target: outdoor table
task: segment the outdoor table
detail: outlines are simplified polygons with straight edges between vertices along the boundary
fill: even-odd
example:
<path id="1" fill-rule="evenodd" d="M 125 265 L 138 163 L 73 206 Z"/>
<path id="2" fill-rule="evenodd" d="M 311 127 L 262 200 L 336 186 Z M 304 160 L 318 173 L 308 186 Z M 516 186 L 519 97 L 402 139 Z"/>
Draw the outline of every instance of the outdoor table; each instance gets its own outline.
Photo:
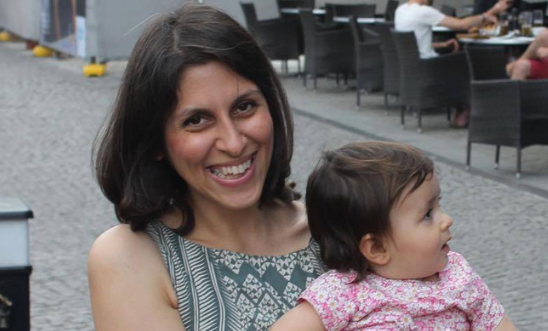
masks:
<path id="1" fill-rule="evenodd" d="M 374 18 L 358 17 L 357 19 L 357 23 L 360 24 L 368 24 L 383 23 L 387 21 L 383 18 Z M 457 31 L 447 27 L 441 26 L 434 26 L 432 29 L 433 32 L 438 33 L 452 33 L 457 32 Z M 333 18 L 333 21 L 339 23 L 348 23 L 349 21 L 349 17 L 348 17 L 337 16 Z"/>
<path id="2" fill-rule="evenodd" d="M 299 14 L 299 8 L 281 8 L 280 11 L 283 14 L 290 14 L 295 15 Z M 312 11 L 314 15 L 325 15 L 325 10 L 323 9 L 313 9 L 313 11 Z"/>
<path id="3" fill-rule="evenodd" d="M 517 37 L 508 38 L 502 37 L 491 37 L 486 39 L 466 38 L 459 38 L 458 41 L 467 44 L 481 45 L 496 46 L 503 46 L 507 47 L 518 46 L 526 46 L 530 44 L 534 39 L 534 37 L 517 36 Z"/>
<path id="4" fill-rule="evenodd" d="M 491 37 L 486 39 L 464 38 L 458 38 L 458 41 L 464 44 L 465 47 L 472 46 L 495 46 L 504 47 L 507 55 L 510 59 L 519 57 L 523 52 L 528 45 L 534 40 L 534 37 L 517 36 L 512 38 L 504 37 Z"/>
<path id="5" fill-rule="evenodd" d="M 433 26 L 432 31 L 435 33 L 453 33 L 457 32 L 456 30 L 443 26 L 439 26 L 435 25 L 437 26 Z"/>
<path id="6" fill-rule="evenodd" d="M 357 23 L 360 24 L 370 24 L 381 23 L 385 22 L 385 18 L 376 18 L 368 17 L 370 18 L 364 17 L 358 17 L 357 19 Z M 333 21 L 339 23 L 349 23 L 349 17 L 335 16 L 334 18 L 333 16 Z"/>

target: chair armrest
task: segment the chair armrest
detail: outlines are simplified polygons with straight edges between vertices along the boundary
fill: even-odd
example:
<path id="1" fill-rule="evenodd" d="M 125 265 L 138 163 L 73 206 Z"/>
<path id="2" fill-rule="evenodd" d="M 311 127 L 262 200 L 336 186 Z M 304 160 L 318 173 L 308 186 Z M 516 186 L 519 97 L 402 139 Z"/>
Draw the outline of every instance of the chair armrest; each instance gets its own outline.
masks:
<path id="1" fill-rule="evenodd" d="M 447 54 L 436 57 L 425 59 L 421 59 L 421 65 L 424 66 L 424 70 L 428 71 L 440 76 L 453 77 L 468 82 L 470 81 L 468 63 L 464 52 L 457 52 L 455 53 Z"/>
<path id="2" fill-rule="evenodd" d="M 382 46 L 380 41 L 376 40 L 373 41 L 361 42 L 357 45 L 360 49 L 361 50 L 372 50 L 379 49 L 379 51 L 381 46 Z"/>
<path id="3" fill-rule="evenodd" d="M 527 118 L 548 118 L 548 79 L 544 79 L 540 80 L 520 81 L 520 91 L 522 111 L 522 115 Z"/>
<path id="4" fill-rule="evenodd" d="M 421 59 L 422 62 L 427 63 L 436 63 L 433 65 L 438 65 L 438 63 L 442 63 L 446 64 L 447 63 L 464 61 L 466 64 L 466 56 L 464 52 L 457 52 L 453 53 L 440 55 L 439 56 L 425 59 Z"/>
<path id="5" fill-rule="evenodd" d="M 365 38 L 369 37 L 374 38 L 380 38 L 380 34 L 366 27 L 362 27 L 361 29 L 364 33 L 368 35 L 369 36 L 365 36 Z"/>
<path id="6" fill-rule="evenodd" d="M 292 17 L 290 18 L 286 18 L 272 19 L 259 21 L 253 25 L 253 28 L 269 28 L 278 26 L 283 25 L 288 25 L 293 24 L 297 25 L 301 22 L 299 20 Z"/>
<path id="7" fill-rule="evenodd" d="M 352 37 L 350 28 L 348 27 L 344 27 L 339 29 L 319 30 L 316 30 L 315 33 L 318 36 L 327 36 L 324 38 L 336 38 L 339 36 L 344 36 L 344 37 L 348 36 Z"/>

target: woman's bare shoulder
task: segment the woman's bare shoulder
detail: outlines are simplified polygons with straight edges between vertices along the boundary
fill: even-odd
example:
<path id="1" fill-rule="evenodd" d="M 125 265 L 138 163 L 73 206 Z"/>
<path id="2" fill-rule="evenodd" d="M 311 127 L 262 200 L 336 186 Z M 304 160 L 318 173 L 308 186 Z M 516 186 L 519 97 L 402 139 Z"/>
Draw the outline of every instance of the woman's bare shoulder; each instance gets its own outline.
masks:
<path id="1" fill-rule="evenodd" d="M 121 254 L 126 254 L 130 251 L 137 248 L 143 249 L 150 249 L 154 247 L 154 243 L 146 233 L 141 231 L 136 232 L 131 230 L 130 226 L 125 224 L 120 224 L 109 229 L 104 232 L 97 238 L 92 247 L 90 254 L 100 254 L 104 251 L 111 253 L 114 248 Z M 115 259 L 119 254 L 107 254 Z"/>
<path id="2" fill-rule="evenodd" d="M 90 251 L 88 265 L 88 271 L 92 308 L 97 330 L 145 330 L 149 327 L 153 328 L 155 323 L 167 326 L 171 326 L 174 331 L 182 328 L 177 311 L 177 302 L 170 278 L 159 251 L 151 238 L 144 232 L 134 232 L 126 225 L 118 225 L 106 231 L 97 238 Z M 163 322 L 158 320 L 164 318 Z"/>

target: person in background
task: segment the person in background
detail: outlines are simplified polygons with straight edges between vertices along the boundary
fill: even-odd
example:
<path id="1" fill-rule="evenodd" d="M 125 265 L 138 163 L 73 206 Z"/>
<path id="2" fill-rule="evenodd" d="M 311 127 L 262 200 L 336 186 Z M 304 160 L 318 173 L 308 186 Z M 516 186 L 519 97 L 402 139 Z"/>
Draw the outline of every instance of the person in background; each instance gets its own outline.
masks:
<path id="1" fill-rule="evenodd" d="M 548 28 L 539 33 L 521 56 L 515 61 L 508 64 L 506 68 L 509 77 L 514 80 L 539 79 L 548 79 Z"/>
<path id="2" fill-rule="evenodd" d="M 96 176 L 103 192 L 112 203 L 121 224 L 106 231 L 95 242 L 90 252 L 88 269 L 92 310 L 97 331 L 264 330 L 295 305 L 295 299 L 309 282 L 324 272 L 317 243 L 311 238 L 304 206 L 288 180 L 293 146 L 293 123 L 285 92 L 270 62 L 249 33 L 225 13 L 208 6 L 189 3 L 178 10 L 158 15 L 138 40 L 128 62 L 112 114 L 100 139 L 95 158 Z"/>
<path id="3" fill-rule="evenodd" d="M 478 27 L 484 24 L 498 22 L 496 15 L 506 10 L 511 3 L 507 0 L 501 0 L 488 10 L 480 15 L 470 16 L 462 19 L 445 15 L 435 8 L 431 7 L 432 0 L 410 0 L 398 7 L 395 13 L 395 30 L 400 31 L 414 31 L 420 56 L 422 58 L 429 58 L 439 56 L 435 49 L 448 48 L 453 52 L 459 51 L 459 44 L 457 40 L 453 38 L 443 42 L 432 42 L 433 36 L 432 28 L 437 25 L 446 27 L 457 31 L 462 30 L 468 30 L 474 27 Z M 459 105 L 451 126 L 458 128 L 463 128 L 467 127 L 469 117 L 470 109 L 468 105 L 463 106 Z"/>
<path id="4" fill-rule="evenodd" d="M 516 331 L 515 327 L 485 283 L 461 255 L 450 250 L 452 218 L 443 211 L 440 204 L 441 190 L 433 162 L 420 151 L 410 146 L 398 143 L 370 141 L 350 144 L 335 150 L 325 152 L 318 165 L 308 179 L 306 202 L 311 231 L 320 246 L 323 261 L 330 270 L 311 283 L 298 299 L 299 304 L 285 315 L 272 327 L 271 331 L 401 330 L 502 331 Z"/>
<path id="5" fill-rule="evenodd" d="M 467 17 L 462 19 L 445 15 L 435 8 L 431 7 L 432 0 L 409 0 L 408 2 L 401 5 L 397 8 L 395 15 L 395 30 L 400 31 L 414 31 L 416 38 L 421 58 L 428 58 L 438 56 L 438 54 L 434 49 L 444 47 L 450 47 L 455 51 L 459 51 L 459 46 L 457 41 L 453 39 L 440 43 L 432 43 L 432 28 L 437 25 L 442 26 L 458 31 L 465 31 L 474 27 L 478 27 L 484 24 L 498 22 L 496 15 L 506 10 L 509 6 L 510 2 L 506 0 L 501 0 L 488 10 L 481 14 Z"/>

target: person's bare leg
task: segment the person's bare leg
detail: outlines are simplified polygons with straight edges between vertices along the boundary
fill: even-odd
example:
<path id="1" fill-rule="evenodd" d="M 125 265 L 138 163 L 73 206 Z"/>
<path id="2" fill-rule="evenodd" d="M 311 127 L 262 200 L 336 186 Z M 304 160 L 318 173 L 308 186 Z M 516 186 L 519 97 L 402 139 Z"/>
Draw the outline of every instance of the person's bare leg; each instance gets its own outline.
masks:
<path id="1" fill-rule="evenodd" d="M 525 52 L 521 55 L 519 59 L 508 64 L 507 63 L 506 69 L 507 73 L 512 79 L 521 80 L 525 80 L 529 76 L 530 72 L 530 64 L 528 60 L 529 59 L 545 58 L 548 57 L 548 29 L 541 32 L 528 47 Z"/>
<path id="2" fill-rule="evenodd" d="M 543 47 L 539 47 L 536 52 L 537 58 L 541 59 L 548 58 L 548 45 L 547 47 L 541 46 Z"/>
<path id="3" fill-rule="evenodd" d="M 512 63 L 512 67 L 511 68 L 508 72 L 511 80 L 525 80 L 529 77 L 531 70 L 531 65 L 529 61 L 529 59 L 521 59 L 521 58 L 516 61 Z"/>
<path id="4" fill-rule="evenodd" d="M 539 58 L 539 52 L 545 54 L 547 50 L 544 49 L 548 47 L 548 29 L 542 31 L 534 40 L 529 46 L 519 59 L 526 59 Z M 545 57 L 547 56 L 542 56 Z"/>

